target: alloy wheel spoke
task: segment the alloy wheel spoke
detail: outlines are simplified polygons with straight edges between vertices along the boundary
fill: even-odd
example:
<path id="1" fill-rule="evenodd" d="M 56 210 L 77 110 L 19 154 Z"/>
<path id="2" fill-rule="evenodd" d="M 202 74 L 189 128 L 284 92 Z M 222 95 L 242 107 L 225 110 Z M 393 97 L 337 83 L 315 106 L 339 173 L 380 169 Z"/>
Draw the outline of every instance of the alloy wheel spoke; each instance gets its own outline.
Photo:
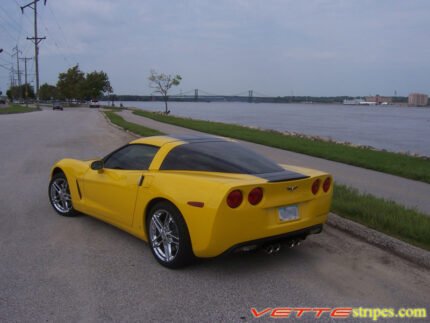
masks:
<path id="1" fill-rule="evenodd" d="M 168 233 L 167 231 L 166 236 L 169 238 L 173 241 L 175 242 L 179 242 L 179 237 L 178 237 L 172 233 L 172 231 L 169 232 Z"/>
<path id="2" fill-rule="evenodd" d="M 156 228 L 160 233 L 164 231 L 163 226 L 160 221 L 160 220 L 157 215 L 154 215 L 152 219 L 153 222 Z"/>
<path id="3" fill-rule="evenodd" d="M 58 192 L 56 193 L 61 193 L 62 190 L 60 186 L 55 182 L 53 184 L 54 189 Z"/>
<path id="4" fill-rule="evenodd" d="M 170 242 L 168 242 L 172 245 L 179 246 L 179 242 L 174 240 L 170 239 Z"/>
<path id="5" fill-rule="evenodd" d="M 170 261 L 170 260 L 172 256 L 171 244 L 165 242 L 164 245 L 164 251 L 166 259 L 166 261 Z"/>
<path id="6" fill-rule="evenodd" d="M 161 238 L 156 236 L 154 237 L 153 237 L 151 241 L 153 245 L 154 248 L 156 248 L 160 246 L 161 245 L 161 241 L 159 241 L 159 238 Z"/>
<path id="7" fill-rule="evenodd" d="M 169 230 L 169 226 L 172 221 L 172 218 L 170 214 L 167 214 L 164 221 L 164 227 L 167 232 Z"/>
<path id="8" fill-rule="evenodd" d="M 62 200 L 61 198 L 59 204 L 60 206 L 63 210 L 63 212 L 66 208 L 63 198 Z"/>

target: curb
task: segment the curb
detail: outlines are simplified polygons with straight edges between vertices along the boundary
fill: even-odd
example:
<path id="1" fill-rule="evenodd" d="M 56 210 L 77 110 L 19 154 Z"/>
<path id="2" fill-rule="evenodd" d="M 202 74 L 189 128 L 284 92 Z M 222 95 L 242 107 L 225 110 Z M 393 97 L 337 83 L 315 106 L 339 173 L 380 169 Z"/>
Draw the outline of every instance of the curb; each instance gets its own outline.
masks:
<path id="1" fill-rule="evenodd" d="M 346 232 L 358 238 L 376 246 L 384 250 L 392 253 L 417 265 L 430 269 L 430 252 L 423 249 L 419 248 L 397 239 L 375 230 L 369 228 L 363 225 L 341 217 L 330 212 L 328 219 L 327 224 L 342 231 Z"/>
<path id="2" fill-rule="evenodd" d="M 132 132 L 117 125 L 111 122 L 110 120 L 104 112 L 106 111 L 99 110 L 100 112 L 103 116 L 107 122 L 108 124 L 117 129 L 127 133 L 136 138 L 139 138 L 142 137 Z"/>

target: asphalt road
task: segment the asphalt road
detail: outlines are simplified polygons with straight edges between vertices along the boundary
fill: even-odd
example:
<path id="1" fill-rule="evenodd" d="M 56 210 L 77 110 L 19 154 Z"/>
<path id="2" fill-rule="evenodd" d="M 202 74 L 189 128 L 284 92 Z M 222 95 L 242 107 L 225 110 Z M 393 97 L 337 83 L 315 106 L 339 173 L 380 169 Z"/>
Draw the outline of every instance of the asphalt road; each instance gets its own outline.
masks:
<path id="1" fill-rule="evenodd" d="M 46 111 L 0 117 L 0 322 L 230 322 L 245 322 L 253 320 L 250 311 L 251 306 L 260 309 L 279 306 L 391 307 L 428 307 L 430 291 L 430 272 L 329 227 L 322 234 L 311 237 L 300 247 L 283 251 L 274 257 L 262 253 L 233 255 L 199 263 L 194 266 L 178 271 L 168 270 L 157 264 L 145 243 L 115 228 L 86 216 L 67 218 L 56 215 L 48 202 L 47 189 L 50 166 L 61 157 L 90 158 L 100 156 L 127 142 L 131 137 L 107 124 L 100 112 L 87 109 L 65 109 L 65 111 Z"/>
<path id="2" fill-rule="evenodd" d="M 245 145 L 269 157 L 278 162 L 323 170 L 333 174 L 336 182 L 353 187 L 362 192 L 371 194 L 385 199 L 392 200 L 411 208 L 414 208 L 430 216 L 430 184 L 425 183 L 366 169 L 345 164 L 311 156 L 243 141 L 240 141 Z M 202 133 L 196 131 L 163 123 L 139 116 L 134 115 L 131 111 L 127 110 L 120 113 L 126 120 L 146 126 L 150 128 L 157 129 L 168 134 L 174 133 L 179 134 L 195 134 Z"/>

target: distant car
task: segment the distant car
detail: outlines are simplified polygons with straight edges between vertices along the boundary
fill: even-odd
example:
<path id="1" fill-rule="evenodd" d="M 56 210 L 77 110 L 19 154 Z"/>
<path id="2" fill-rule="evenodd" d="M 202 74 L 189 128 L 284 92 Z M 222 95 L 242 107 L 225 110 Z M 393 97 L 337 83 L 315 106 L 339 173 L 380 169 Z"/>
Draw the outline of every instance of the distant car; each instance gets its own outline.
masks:
<path id="1" fill-rule="evenodd" d="M 52 106 L 52 109 L 55 110 L 63 110 L 63 105 L 62 107 L 61 103 L 57 102 L 54 102 Z"/>
<path id="2" fill-rule="evenodd" d="M 91 108 L 99 108 L 100 106 L 99 102 L 96 100 L 91 100 L 89 106 Z"/>
<path id="3" fill-rule="evenodd" d="M 62 159 L 52 167 L 49 188 L 49 199 L 55 211 L 64 216 L 73 216 L 79 211 L 107 222 L 148 242 L 153 255 L 160 264 L 169 268 L 176 268 L 186 265 L 195 257 L 210 258 L 233 250 L 248 251 L 262 246 L 268 254 L 279 251 L 281 242 L 291 247 L 297 245 L 309 235 L 321 232 L 329 211 L 333 192 L 332 176 L 325 172 L 288 165 L 279 165 L 263 156 L 235 142 L 212 136 L 155 136 L 135 140 L 100 159 L 84 161 L 72 159 Z"/>

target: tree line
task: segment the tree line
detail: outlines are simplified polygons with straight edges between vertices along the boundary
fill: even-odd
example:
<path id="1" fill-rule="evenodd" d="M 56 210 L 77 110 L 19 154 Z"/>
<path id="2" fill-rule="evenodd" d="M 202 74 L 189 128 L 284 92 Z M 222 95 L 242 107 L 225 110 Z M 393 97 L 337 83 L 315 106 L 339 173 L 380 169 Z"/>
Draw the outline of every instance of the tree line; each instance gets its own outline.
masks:
<path id="1" fill-rule="evenodd" d="M 99 98 L 104 94 L 113 92 L 108 76 L 104 71 L 94 71 L 89 73 L 85 73 L 79 69 L 79 65 L 75 65 L 67 70 L 67 72 L 59 73 L 58 80 L 56 85 L 51 85 L 47 83 L 42 84 L 39 89 L 39 99 L 44 101 L 51 100 L 75 100 L 82 101 L 95 100 Z M 20 86 L 11 86 L 6 93 L 10 100 L 14 100 L 22 98 L 35 99 L 35 92 L 33 87 L 29 84 L 24 84 Z"/>

